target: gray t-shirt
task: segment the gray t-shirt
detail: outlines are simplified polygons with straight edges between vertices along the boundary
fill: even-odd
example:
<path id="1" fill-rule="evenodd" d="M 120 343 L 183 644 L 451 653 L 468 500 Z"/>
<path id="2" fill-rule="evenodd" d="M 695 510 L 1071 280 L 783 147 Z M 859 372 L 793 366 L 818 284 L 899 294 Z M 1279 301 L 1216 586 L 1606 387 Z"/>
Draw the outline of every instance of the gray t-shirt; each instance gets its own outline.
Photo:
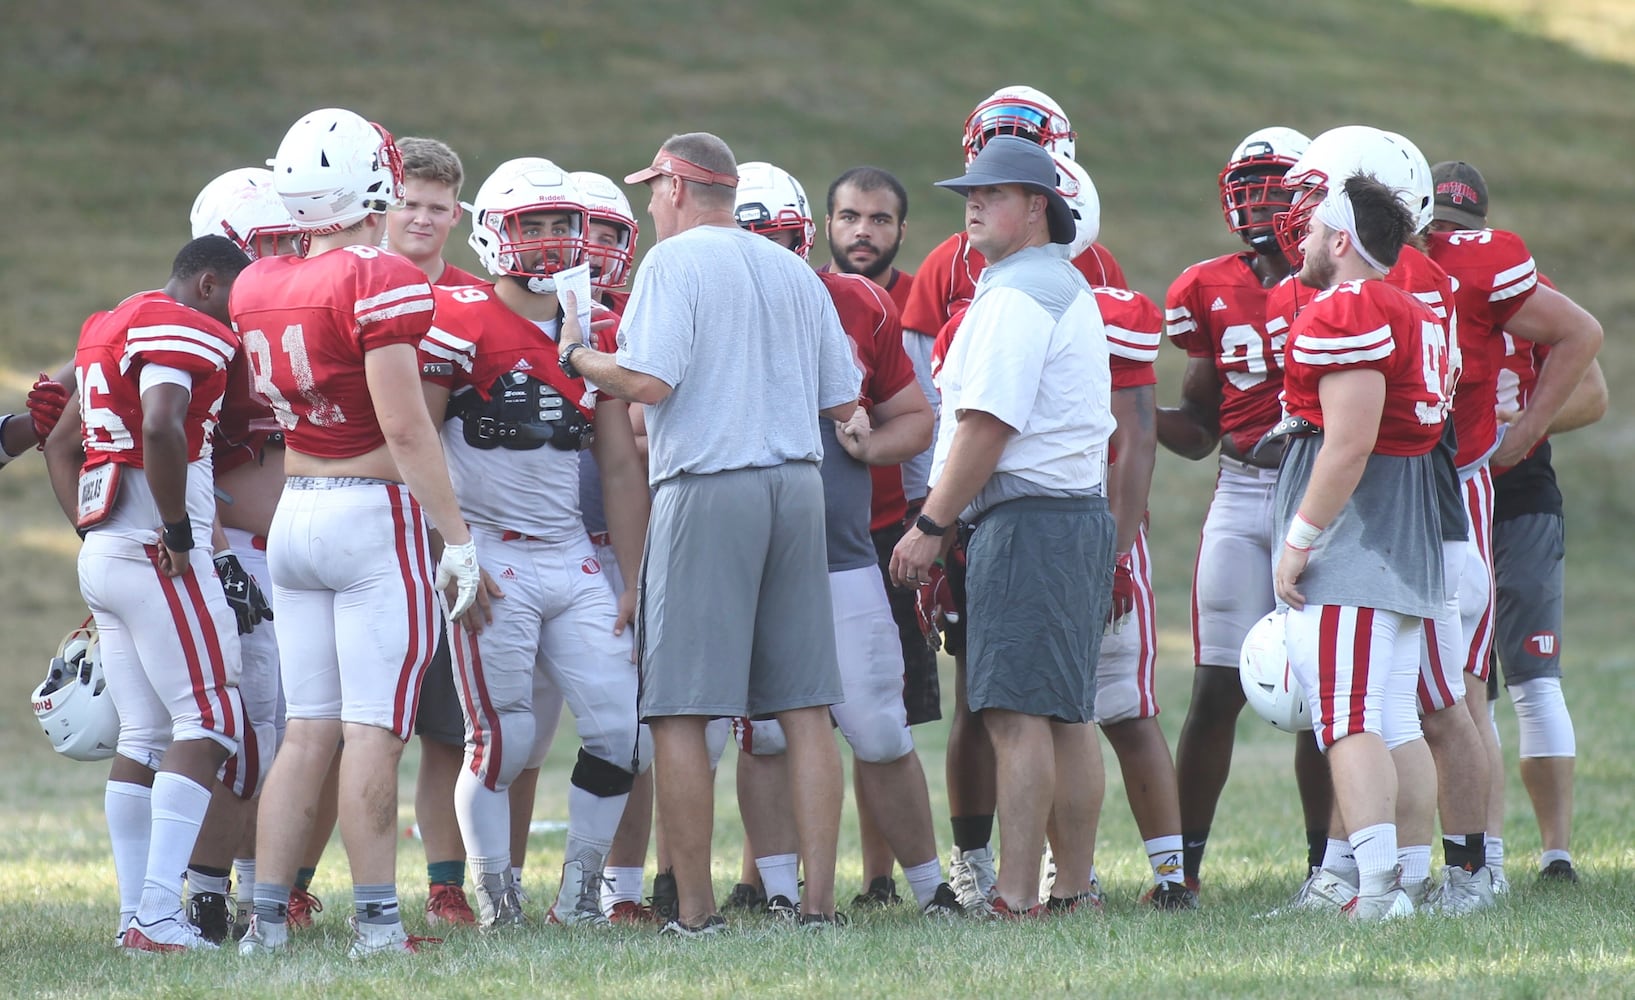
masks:
<path id="1" fill-rule="evenodd" d="M 1434 617 L 1444 608 L 1443 541 L 1433 453 L 1410 457 L 1371 455 L 1355 492 L 1317 542 L 1307 567 L 1296 585 L 1310 604 L 1353 606 L 1394 611 L 1410 616 Z M 1278 478 L 1275 502 L 1278 537 L 1285 536 L 1307 486 L 1322 439 L 1321 435 L 1292 439 L 1284 456 Z"/>
<path id="2" fill-rule="evenodd" d="M 684 473 L 703 474 L 796 461 L 820 462 L 823 452 L 817 411 L 856 399 L 862 379 L 831 299 L 818 278 L 799 257 L 765 237 L 731 226 L 698 226 L 663 241 L 650 250 L 640 266 L 619 334 L 617 360 L 622 367 L 654 376 L 673 388 L 669 396 L 648 408 L 650 482 L 654 485 Z"/>

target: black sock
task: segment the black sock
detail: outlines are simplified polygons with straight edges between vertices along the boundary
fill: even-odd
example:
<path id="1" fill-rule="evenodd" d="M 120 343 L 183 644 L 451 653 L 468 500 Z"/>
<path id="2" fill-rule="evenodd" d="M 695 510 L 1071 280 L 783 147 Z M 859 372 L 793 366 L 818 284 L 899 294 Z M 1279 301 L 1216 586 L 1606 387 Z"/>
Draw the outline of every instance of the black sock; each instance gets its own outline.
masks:
<path id="1" fill-rule="evenodd" d="M 1308 828 L 1306 832 L 1308 843 L 1308 868 L 1320 868 L 1327 852 L 1328 832 L 1326 828 L 1316 829 Z"/>
<path id="2" fill-rule="evenodd" d="M 1198 880 L 1209 832 L 1209 828 L 1196 832 L 1183 832 L 1183 872 L 1185 879 Z"/>
<path id="3" fill-rule="evenodd" d="M 1463 868 L 1473 873 L 1485 866 L 1485 832 L 1464 835 L 1444 836 L 1443 843 L 1445 863 L 1450 866 Z"/>
<path id="4" fill-rule="evenodd" d="M 955 816 L 950 818 L 955 846 L 962 852 L 987 847 L 991 840 L 994 818 L 993 814 L 972 816 Z"/>

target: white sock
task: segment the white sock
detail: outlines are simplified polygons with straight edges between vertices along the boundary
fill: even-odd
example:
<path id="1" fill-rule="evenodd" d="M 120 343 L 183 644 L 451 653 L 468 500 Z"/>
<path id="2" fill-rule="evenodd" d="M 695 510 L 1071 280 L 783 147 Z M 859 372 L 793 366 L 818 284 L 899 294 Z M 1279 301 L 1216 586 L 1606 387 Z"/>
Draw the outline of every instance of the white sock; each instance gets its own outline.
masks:
<path id="1" fill-rule="evenodd" d="M 1171 882 L 1179 884 L 1183 881 L 1182 853 L 1183 849 L 1183 837 L 1179 834 L 1151 838 L 1144 842 L 1156 884 Z"/>
<path id="2" fill-rule="evenodd" d="M 934 896 L 938 887 L 945 881 L 939 858 L 934 855 L 931 859 L 921 864 L 904 867 L 904 874 L 910 888 L 914 894 L 919 906 L 924 907 Z"/>
<path id="3" fill-rule="evenodd" d="M 588 850 L 603 857 L 609 852 L 628 799 L 628 794 L 602 797 L 570 784 L 568 796 L 569 826 L 566 839 L 565 858 L 572 861 Z"/>
<path id="4" fill-rule="evenodd" d="M 604 911 L 610 910 L 616 903 L 625 901 L 640 902 L 644 884 L 644 867 L 606 867 L 604 871 L 604 881 L 601 896 L 601 901 Z"/>
<path id="5" fill-rule="evenodd" d="M 799 854 L 785 854 L 755 858 L 755 864 L 760 874 L 768 900 L 776 896 L 783 896 L 793 903 L 799 903 L 798 870 Z"/>
<path id="6" fill-rule="evenodd" d="M 256 862 L 253 858 L 236 858 L 233 863 L 234 875 L 241 903 L 247 903 L 251 900 L 255 879 Z"/>
<path id="7" fill-rule="evenodd" d="M 1541 859 L 1541 869 L 1547 867 L 1552 863 L 1556 861 L 1564 861 L 1571 865 L 1571 856 L 1569 851 L 1563 850 L 1552 849 L 1543 851 Z"/>
<path id="8" fill-rule="evenodd" d="M 493 857 L 508 856 L 510 849 L 510 812 L 509 791 L 491 791 L 466 767 L 461 767 L 456 781 L 454 800 L 457 819 L 467 854 L 476 857 Z"/>
<path id="9" fill-rule="evenodd" d="M 1402 868 L 1401 879 L 1405 884 L 1421 882 L 1429 878 L 1432 852 L 1430 845 L 1413 845 L 1411 846 L 1399 846 L 1397 852 L 1397 862 Z"/>
<path id="10" fill-rule="evenodd" d="M 1486 864 L 1491 867 L 1502 868 L 1505 858 L 1503 839 L 1499 837 L 1488 835 L 1485 840 Z"/>
<path id="11" fill-rule="evenodd" d="M 108 823 L 118 888 L 121 931 L 136 913 L 140 902 L 148 857 L 152 822 L 151 788 L 129 782 L 109 781 L 105 788 L 105 814 Z"/>
<path id="12" fill-rule="evenodd" d="M 226 875 L 220 876 L 214 876 L 206 875 L 190 865 L 186 873 L 186 880 L 189 894 L 201 892 L 212 892 L 225 895 L 230 887 L 230 877 Z"/>
<path id="13" fill-rule="evenodd" d="M 1397 881 L 1397 831 L 1394 823 L 1380 823 L 1352 832 L 1350 839 L 1358 868 L 1359 895 L 1381 895 L 1390 890 Z"/>
<path id="14" fill-rule="evenodd" d="M 211 790 L 175 772 L 158 772 L 152 790 L 152 817 L 151 834 L 141 902 L 137 912 L 145 924 L 176 914 L 181 908 L 183 878 L 211 797 Z"/>
<path id="15" fill-rule="evenodd" d="M 1353 883 L 1358 879 L 1358 863 L 1349 840 L 1332 838 L 1328 839 L 1323 862 L 1321 867 L 1332 874 L 1342 877 Z"/>

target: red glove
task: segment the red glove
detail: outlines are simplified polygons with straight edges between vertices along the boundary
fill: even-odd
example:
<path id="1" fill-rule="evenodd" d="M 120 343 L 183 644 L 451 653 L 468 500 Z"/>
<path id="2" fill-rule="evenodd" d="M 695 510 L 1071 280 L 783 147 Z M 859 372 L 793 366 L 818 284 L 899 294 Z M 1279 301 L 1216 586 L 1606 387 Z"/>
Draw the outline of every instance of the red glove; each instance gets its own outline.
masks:
<path id="1" fill-rule="evenodd" d="M 934 650 L 940 648 L 940 630 L 949 619 L 958 620 L 958 615 L 943 566 L 939 561 L 930 567 L 926 581 L 922 583 L 916 593 L 916 613 L 922 633 Z"/>
<path id="2" fill-rule="evenodd" d="M 1136 587 L 1133 572 L 1132 557 L 1130 553 L 1122 553 L 1116 557 L 1110 604 L 1107 620 L 1109 624 L 1116 622 L 1129 614 L 1134 608 Z"/>
<path id="3" fill-rule="evenodd" d="M 41 373 L 28 395 L 26 404 L 30 417 L 33 431 L 41 448 L 51 431 L 59 421 L 69 397 L 66 387 Z"/>

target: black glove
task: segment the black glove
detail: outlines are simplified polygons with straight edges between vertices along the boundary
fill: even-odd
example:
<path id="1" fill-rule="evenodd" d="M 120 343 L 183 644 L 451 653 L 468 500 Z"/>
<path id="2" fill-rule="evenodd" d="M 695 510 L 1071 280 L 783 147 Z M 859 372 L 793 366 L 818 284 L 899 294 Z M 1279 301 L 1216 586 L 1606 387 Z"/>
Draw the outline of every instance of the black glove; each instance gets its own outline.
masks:
<path id="1" fill-rule="evenodd" d="M 249 634 L 260 621 L 273 621 L 273 611 L 253 577 L 245 571 L 234 553 L 229 550 L 225 550 L 215 556 L 213 560 L 227 600 L 236 615 L 239 635 Z"/>

